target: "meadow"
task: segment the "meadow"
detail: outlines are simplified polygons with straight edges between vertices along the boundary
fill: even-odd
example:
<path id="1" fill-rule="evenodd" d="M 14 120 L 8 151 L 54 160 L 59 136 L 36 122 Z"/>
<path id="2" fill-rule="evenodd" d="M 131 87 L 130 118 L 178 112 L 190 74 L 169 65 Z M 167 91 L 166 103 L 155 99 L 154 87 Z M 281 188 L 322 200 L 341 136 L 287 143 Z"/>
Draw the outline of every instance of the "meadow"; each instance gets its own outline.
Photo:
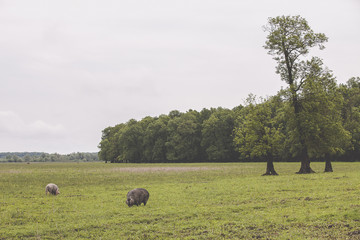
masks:
<path id="1" fill-rule="evenodd" d="M 300 163 L 274 163 L 279 176 L 261 176 L 265 171 L 266 163 L 210 163 L 188 164 L 108 164 L 97 162 L 95 163 L 5 163 L 0 165 L 0 239 L 360 239 L 360 163 L 333 163 L 334 173 L 323 173 L 324 163 L 312 163 L 312 168 L 318 173 L 305 175 L 294 174 L 300 167 Z M 146 188 L 151 194 L 146 206 L 135 206 L 130 208 L 125 204 L 127 191 L 139 187 Z M 45 196 L 45 185 L 52 182 L 59 186 L 61 194 L 57 196 Z"/>

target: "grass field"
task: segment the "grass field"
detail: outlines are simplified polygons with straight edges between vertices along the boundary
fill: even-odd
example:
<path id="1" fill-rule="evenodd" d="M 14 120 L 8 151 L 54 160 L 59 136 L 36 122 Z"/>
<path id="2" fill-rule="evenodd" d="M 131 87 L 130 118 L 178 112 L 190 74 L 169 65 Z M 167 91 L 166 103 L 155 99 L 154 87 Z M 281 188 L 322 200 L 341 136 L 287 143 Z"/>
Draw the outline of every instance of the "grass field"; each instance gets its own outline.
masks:
<path id="1" fill-rule="evenodd" d="M 16 164 L 0 164 L 0 239 L 360 239 L 360 163 L 333 163 L 335 173 L 323 173 L 324 163 L 312 163 L 313 169 L 319 173 L 306 175 L 294 174 L 300 168 L 300 163 L 274 163 L 279 176 L 261 176 L 265 171 L 265 163 L 191 164 L 136 164 L 74 163 L 52 163 Z M 125 203 L 127 191 L 137 187 L 145 188 L 151 193 L 147 206 L 133 207 L 129 208 Z M 51 182 L 55 183 L 60 187 L 61 194 L 57 196 L 45 196 L 45 185 Z"/>

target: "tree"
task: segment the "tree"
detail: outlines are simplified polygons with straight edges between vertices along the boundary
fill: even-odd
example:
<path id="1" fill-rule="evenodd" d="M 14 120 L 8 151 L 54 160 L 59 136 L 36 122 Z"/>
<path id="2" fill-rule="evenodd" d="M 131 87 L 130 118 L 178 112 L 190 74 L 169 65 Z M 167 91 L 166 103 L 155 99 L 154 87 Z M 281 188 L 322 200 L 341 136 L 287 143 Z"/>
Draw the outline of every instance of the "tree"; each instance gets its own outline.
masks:
<path id="1" fill-rule="evenodd" d="M 129 162 L 136 163 L 145 162 L 144 155 L 144 137 L 145 131 L 148 125 L 153 121 L 151 117 L 144 117 L 141 121 L 137 121 L 134 119 L 129 120 L 126 125 L 118 139 L 119 146 L 120 150 L 120 154 L 117 158 L 119 162 Z"/>
<path id="2" fill-rule="evenodd" d="M 171 162 L 194 162 L 201 161 L 203 157 L 202 150 L 200 145 L 201 139 L 201 125 L 199 119 L 199 113 L 190 109 L 187 113 L 183 114 L 178 114 L 174 117 L 170 116 L 170 119 L 168 123 L 168 131 L 169 133 L 167 141 L 165 145 L 166 147 L 166 155 L 167 159 Z"/>
<path id="3" fill-rule="evenodd" d="M 202 134 L 201 145 L 204 149 L 207 155 L 207 159 L 210 161 L 233 161 L 238 158 L 234 148 L 233 139 L 234 119 L 235 121 L 234 112 L 228 109 L 218 108 L 202 123 Z"/>
<path id="4" fill-rule="evenodd" d="M 118 156 L 120 155 L 120 151 L 121 149 L 119 145 L 119 141 L 118 140 L 126 126 L 126 124 L 119 124 L 114 127 L 109 127 L 105 128 L 102 132 L 101 142 L 100 142 L 98 148 L 99 146 L 100 150 L 98 154 L 100 160 L 105 162 L 109 161 L 109 162 L 113 163 L 118 161 Z"/>
<path id="5" fill-rule="evenodd" d="M 30 155 L 26 154 L 23 159 L 24 159 L 25 162 L 29 163 L 32 159 Z"/>
<path id="6" fill-rule="evenodd" d="M 167 126 L 169 119 L 169 117 L 165 115 L 161 115 L 161 116 L 155 119 L 147 126 L 144 137 L 144 155 L 148 163 L 149 162 L 167 162 L 165 144 L 167 140 L 168 135 Z"/>
<path id="7" fill-rule="evenodd" d="M 240 115 L 237 121 L 237 125 L 234 131 L 234 141 L 237 145 L 237 148 L 242 158 L 257 159 L 266 159 L 267 163 L 266 171 L 264 175 L 278 175 L 273 164 L 274 159 L 280 156 L 283 150 L 285 135 L 283 120 L 282 101 L 280 96 L 275 96 L 267 100 L 263 100 L 261 103 L 257 104 L 252 97 L 248 97 L 248 106 L 243 109 L 244 114 Z"/>
<path id="8" fill-rule="evenodd" d="M 268 19 L 268 23 L 263 29 L 268 32 L 267 40 L 264 48 L 268 50 L 268 54 L 274 56 L 273 59 L 277 61 L 276 73 L 280 75 L 281 79 L 287 83 L 289 87 L 291 105 L 293 110 L 295 123 L 293 131 L 297 133 L 297 142 L 298 142 L 296 151 L 297 157 L 301 159 L 301 167 L 298 173 L 312 173 L 313 171 L 310 166 L 310 159 L 307 152 L 301 121 L 299 115 L 301 111 L 301 105 L 298 94 L 299 91 L 306 80 L 306 77 L 303 73 L 306 63 L 302 58 L 306 56 L 309 52 L 310 48 L 317 46 L 322 50 L 324 47 L 323 43 L 327 41 L 327 37 L 321 33 L 315 33 L 309 26 L 306 20 L 299 16 L 281 16 Z"/>
<path id="9" fill-rule="evenodd" d="M 348 147 L 345 156 L 347 161 L 357 161 L 360 153 L 360 77 L 353 77 L 348 80 L 346 84 L 340 85 L 340 90 L 342 95 L 344 99 L 344 102 L 342 110 L 342 116 L 344 128 L 350 133 L 351 137 L 351 143 Z"/>
<path id="10" fill-rule="evenodd" d="M 315 57 L 306 62 L 307 69 L 302 71 L 306 80 L 302 86 L 299 94 L 299 98 L 302 108 L 298 116 L 300 120 L 303 131 L 303 137 L 309 158 L 325 158 L 325 172 L 331 172 L 333 171 L 330 159 L 337 154 L 343 154 L 350 141 L 350 136 L 349 132 L 345 130 L 342 123 L 341 112 L 343 104 L 343 98 L 337 86 L 336 81 L 330 70 L 324 67 L 321 59 Z"/>

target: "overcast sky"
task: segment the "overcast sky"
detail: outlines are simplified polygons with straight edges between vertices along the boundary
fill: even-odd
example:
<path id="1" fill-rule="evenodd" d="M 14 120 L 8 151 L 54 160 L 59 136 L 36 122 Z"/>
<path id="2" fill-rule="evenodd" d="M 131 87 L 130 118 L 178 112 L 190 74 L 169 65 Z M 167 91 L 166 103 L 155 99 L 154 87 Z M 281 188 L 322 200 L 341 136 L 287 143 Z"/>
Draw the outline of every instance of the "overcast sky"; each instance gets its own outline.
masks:
<path id="1" fill-rule="evenodd" d="M 360 75 L 360 0 L 304 0 L 300 1 L 278 0 L 116 0 L 93 1 L 89 0 L 36 1 L 0 0 L 0 152 L 25 151 L 39 151 L 52 153 L 97 152 L 103 128 L 125 122 L 132 118 L 139 120 L 146 116 L 157 116 L 175 110 L 185 112 L 190 109 L 199 110 L 214 107 L 232 108 L 243 103 L 249 93 L 264 97 L 276 94 L 284 84 L 275 73 L 275 62 L 263 47 L 267 35 L 262 29 L 268 18 L 283 15 L 300 15 L 306 19 L 314 31 L 324 33 L 330 38 L 325 50 L 309 52 L 321 57 L 337 78 L 338 83 L 344 83 L 351 77 Z"/>

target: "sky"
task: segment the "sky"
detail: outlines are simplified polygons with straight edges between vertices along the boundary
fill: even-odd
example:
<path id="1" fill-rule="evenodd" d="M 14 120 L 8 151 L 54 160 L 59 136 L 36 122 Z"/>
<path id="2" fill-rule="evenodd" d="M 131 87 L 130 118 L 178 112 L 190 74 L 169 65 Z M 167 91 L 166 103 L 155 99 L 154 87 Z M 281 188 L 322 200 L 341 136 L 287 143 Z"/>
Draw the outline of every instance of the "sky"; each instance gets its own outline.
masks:
<path id="1" fill-rule="evenodd" d="M 349 78 L 360 76 L 360 0 L 354 0 L 216 0 L 105 0 L 101 1 L 85 0 L 40 1 L 36 0 L 0 0 L 0 152 L 44 152 L 65 154 L 75 152 L 97 152 L 103 129 L 133 119 L 140 120 L 147 116 L 155 117 L 176 110 L 184 112 L 190 109 L 200 111 L 204 108 L 222 107 L 231 109 L 242 104 L 250 93 L 263 97 L 275 95 L 285 84 L 275 72 L 275 62 L 264 48 L 267 33 L 262 30 L 269 17 L 285 15 L 299 15 L 307 20 L 311 28 L 316 32 L 325 33 L 329 40 L 324 51 L 312 50 L 308 56 L 320 56 L 327 67 L 333 71 L 338 83 L 345 83 Z"/>

